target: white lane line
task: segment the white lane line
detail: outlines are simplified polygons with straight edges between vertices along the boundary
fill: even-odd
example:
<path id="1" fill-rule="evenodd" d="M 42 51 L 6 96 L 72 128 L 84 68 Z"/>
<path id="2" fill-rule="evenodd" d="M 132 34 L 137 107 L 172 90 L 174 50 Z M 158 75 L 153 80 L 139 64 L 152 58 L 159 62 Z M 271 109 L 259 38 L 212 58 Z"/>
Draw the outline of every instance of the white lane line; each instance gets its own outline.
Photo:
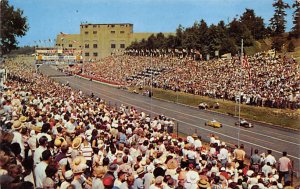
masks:
<path id="1" fill-rule="evenodd" d="M 201 127 L 190 123 L 179 120 L 176 119 L 171 117 L 173 119 L 177 121 L 178 122 L 184 123 L 193 127 L 195 127 L 209 132 L 213 132 L 218 134 L 219 135 L 224 136 L 228 138 L 230 138 L 234 140 L 238 140 L 236 138 L 222 133 L 218 132 L 214 130 L 213 131 L 206 128 Z M 95 91 L 93 92 L 95 92 L 100 95 L 105 96 L 109 98 L 131 106 L 138 107 L 138 108 L 143 110 L 146 111 L 157 114 L 157 113 L 151 110 L 140 107 L 136 105 L 130 104 L 132 103 L 125 102 L 119 99 L 114 98 L 110 96 L 102 94 L 102 93 Z M 274 149 L 268 148 L 267 148 L 263 146 L 253 143 L 243 140 L 239 140 L 242 142 L 252 145 L 257 146 L 264 149 L 269 149 L 279 154 L 281 154 L 283 153 Z M 76 85 L 85 89 L 89 91 L 92 91 L 92 90 L 83 86 L 78 85 L 78 84 L 73 83 L 71 84 Z M 294 158 L 298 160 L 300 160 L 300 158 L 292 155 L 287 155 L 290 157 Z"/>
<path id="2" fill-rule="evenodd" d="M 288 135 L 278 133 L 274 132 L 270 132 L 270 131 L 264 129 L 260 129 L 260 131 L 264 131 L 263 132 L 277 135 L 285 137 L 288 137 L 290 139 L 294 139 L 299 141 L 300 144 L 300 136 L 299 137 L 295 138 L 297 137 L 292 137 Z M 300 131 L 299 130 L 299 135 L 300 135 Z"/>
<path id="3" fill-rule="evenodd" d="M 261 141 L 265 143 L 273 144 L 275 143 L 271 142 L 260 139 L 254 137 L 248 136 L 250 135 L 240 134 L 240 136 L 242 136 L 253 139 L 259 141 Z"/>
<path id="4" fill-rule="evenodd" d="M 188 114 L 174 110 L 170 109 L 157 105 L 152 104 L 142 101 L 134 99 L 128 98 L 127 96 L 119 95 L 120 96 L 124 98 L 131 99 L 129 100 L 134 100 L 134 101 L 146 104 L 170 111 L 187 116 L 197 119 L 203 120 L 205 121 L 209 121 L 209 120 L 204 118 L 198 117 Z M 254 134 L 269 138 L 283 142 L 288 143 L 295 145 L 300 146 L 300 144 L 295 142 L 287 141 L 286 139 L 282 139 L 278 138 L 268 135 L 263 134 L 245 129 L 240 128 L 240 130 Z M 227 124 L 222 124 L 224 125 L 235 129 L 238 130 L 238 127 L 229 125 Z M 110 92 L 106 91 L 105 92 L 112 94 L 114 94 Z M 125 103 L 126 105 L 126 102 L 122 102 Z M 82 85 L 77 85 L 80 86 Z M 285 136 L 288 137 L 290 136 Z M 81 81 L 80 83 L 82 83 Z M 89 91 L 91 91 L 90 89 Z"/>

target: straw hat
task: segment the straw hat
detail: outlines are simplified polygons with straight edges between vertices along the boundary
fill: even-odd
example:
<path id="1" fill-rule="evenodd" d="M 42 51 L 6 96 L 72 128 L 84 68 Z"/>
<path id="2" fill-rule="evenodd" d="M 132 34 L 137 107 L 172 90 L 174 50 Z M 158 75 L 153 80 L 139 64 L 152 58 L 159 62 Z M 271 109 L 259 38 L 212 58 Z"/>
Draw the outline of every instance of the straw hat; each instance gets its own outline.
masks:
<path id="1" fill-rule="evenodd" d="M 171 159 L 167 162 L 167 168 L 170 169 L 174 169 L 178 168 L 178 162 L 174 159 L 173 158 Z"/>
<path id="2" fill-rule="evenodd" d="M 136 172 L 137 172 L 138 175 L 140 175 L 144 173 L 145 173 L 144 170 L 145 169 L 141 167 L 139 168 L 138 168 Z"/>
<path id="3" fill-rule="evenodd" d="M 60 147 L 65 141 L 65 139 L 61 137 L 57 137 L 54 142 L 54 144 L 56 147 Z"/>
<path id="4" fill-rule="evenodd" d="M 201 188 L 209 188 L 210 186 L 210 184 L 206 181 L 208 180 L 200 179 L 197 184 L 199 184 L 197 185 Z"/>
<path id="5" fill-rule="evenodd" d="M 102 166 L 98 166 L 93 169 L 93 174 L 95 177 L 102 178 L 105 173 L 106 173 L 106 169 Z"/>
<path id="6" fill-rule="evenodd" d="M 82 163 L 80 164 L 79 165 L 74 167 L 73 169 L 73 173 L 76 174 L 83 173 L 87 167 L 87 165 Z"/>
<path id="7" fill-rule="evenodd" d="M 86 168 L 86 160 L 84 156 L 78 156 L 76 157 L 75 157 L 72 163 L 72 168 L 74 169 L 73 171 L 75 174 L 75 169 L 78 173 L 78 170 L 82 169 L 83 165 L 82 167 L 83 164 Z M 80 167 L 79 168 L 79 169 L 76 168 Z"/>
<path id="8" fill-rule="evenodd" d="M 77 137 L 73 140 L 72 144 L 72 148 L 75 149 L 79 148 L 82 142 L 82 138 L 81 137 Z"/>
<path id="9" fill-rule="evenodd" d="M 14 130 L 18 130 L 22 129 L 23 125 L 21 121 L 17 120 L 18 121 L 14 121 L 12 127 Z"/>
<path id="10" fill-rule="evenodd" d="M 21 121 L 23 123 L 27 121 L 27 117 L 23 116 L 22 115 L 19 119 L 19 121 Z"/>
<path id="11" fill-rule="evenodd" d="M 198 137 L 197 133 L 193 133 L 192 136 L 194 138 L 198 138 Z"/>

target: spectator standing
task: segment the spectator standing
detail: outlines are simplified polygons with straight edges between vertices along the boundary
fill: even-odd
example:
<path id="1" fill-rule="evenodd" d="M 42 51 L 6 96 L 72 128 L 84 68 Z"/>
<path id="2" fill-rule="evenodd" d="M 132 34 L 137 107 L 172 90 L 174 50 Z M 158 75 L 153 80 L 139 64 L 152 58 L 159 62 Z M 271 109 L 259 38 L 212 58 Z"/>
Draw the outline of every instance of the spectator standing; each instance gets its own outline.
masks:
<path id="1" fill-rule="evenodd" d="M 292 167 L 291 160 L 287 157 L 287 153 L 285 150 L 282 154 L 282 157 L 278 160 L 278 164 L 279 178 L 278 182 L 281 183 L 283 177 L 284 179 L 284 183 L 286 183 L 289 179 L 288 180 L 289 169 L 290 171 Z"/>

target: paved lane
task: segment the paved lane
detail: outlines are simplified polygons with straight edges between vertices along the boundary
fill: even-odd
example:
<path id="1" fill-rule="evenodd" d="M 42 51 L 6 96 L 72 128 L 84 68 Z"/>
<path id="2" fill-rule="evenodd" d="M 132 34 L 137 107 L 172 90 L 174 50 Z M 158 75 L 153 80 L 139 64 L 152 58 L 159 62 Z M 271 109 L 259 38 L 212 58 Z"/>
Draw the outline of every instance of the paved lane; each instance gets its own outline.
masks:
<path id="1" fill-rule="evenodd" d="M 272 149 L 277 159 L 281 156 L 281 151 L 287 151 L 291 158 L 295 163 L 295 167 L 299 173 L 300 167 L 300 132 L 283 129 L 279 129 L 275 127 L 267 127 L 256 124 L 254 128 L 249 129 L 239 128 L 233 124 L 238 120 L 233 117 L 212 112 L 200 110 L 193 108 L 173 103 L 157 100 L 111 87 L 75 77 L 55 77 L 54 79 L 65 84 L 68 80 L 72 88 L 79 89 L 88 94 L 94 93 L 95 95 L 108 101 L 111 105 L 115 105 L 119 106 L 121 104 L 133 106 L 140 110 L 144 111 L 153 116 L 159 114 L 163 114 L 176 120 L 179 125 L 179 132 L 190 134 L 196 131 L 199 134 L 207 141 L 209 133 L 214 133 L 221 137 L 219 138 L 231 144 L 238 144 L 238 137 L 240 138 L 239 142 L 245 144 L 247 153 L 250 154 L 251 147 L 259 149 L 260 153 L 264 152 L 268 149 Z M 214 128 L 204 126 L 205 122 L 212 119 L 215 119 L 223 123 L 223 128 L 216 129 Z M 42 72 L 49 75 L 59 75 L 59 72 L 46 66 L 41 68 Z"/>

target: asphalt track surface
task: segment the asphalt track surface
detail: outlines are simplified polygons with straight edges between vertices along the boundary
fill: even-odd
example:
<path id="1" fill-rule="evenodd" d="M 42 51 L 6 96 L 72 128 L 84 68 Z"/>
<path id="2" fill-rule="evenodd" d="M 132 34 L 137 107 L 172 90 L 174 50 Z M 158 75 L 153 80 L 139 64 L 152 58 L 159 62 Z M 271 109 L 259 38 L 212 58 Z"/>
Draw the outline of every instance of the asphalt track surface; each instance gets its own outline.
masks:
<path id="1" fill-rule="evenodd" d="M 300 132 L 287 129 L 279 128 L 269 125 L 268 127 L 264 124 L 255 124 L 253 128 L 246 128 L 235 126 L 235 123 L 238 119 L 234 117 L 230 116 L 190 107 L 174 103 L 151 98 L 102 84 L 73 76 L 67 76 L 49 66 L 44 65 L 40 68 L 40 72 L 51 77 L 53 79 L 64 84 L 68 81 L 71 87 L 77 90 L 81 90 L 90 96 L 92 92 L 96 96 L 104 100 L 113 106 L 119 106 L 122 104 L 128 106 L 132 106 L 141 111 L 144 111 L 152 117 L 162 114 L 174 119 L 178 125 L 178 132 L 186 134 L 191 134 L 195 132 L 199 135 L 201 135 L 204 141 L 209 141 L 208 137 L 211 132 L 219 136 L 221 141 L 225 141 L 228 145 L 239 144 L 244 144 L 247 155 L 251 155 L 251 149 L 258 149 L 260 154 L 267 151 L 267 149 L 271 149 L 273 154 L 277 160 L 280 158 L 283 151 L 287 151 L 290 159 L 294 161 L 294 169 L 299 176 L 300 164 Z M 205 125 L 205 122 L 215 119 L 223 124 L 223 128 L 213 128 Z"/>

